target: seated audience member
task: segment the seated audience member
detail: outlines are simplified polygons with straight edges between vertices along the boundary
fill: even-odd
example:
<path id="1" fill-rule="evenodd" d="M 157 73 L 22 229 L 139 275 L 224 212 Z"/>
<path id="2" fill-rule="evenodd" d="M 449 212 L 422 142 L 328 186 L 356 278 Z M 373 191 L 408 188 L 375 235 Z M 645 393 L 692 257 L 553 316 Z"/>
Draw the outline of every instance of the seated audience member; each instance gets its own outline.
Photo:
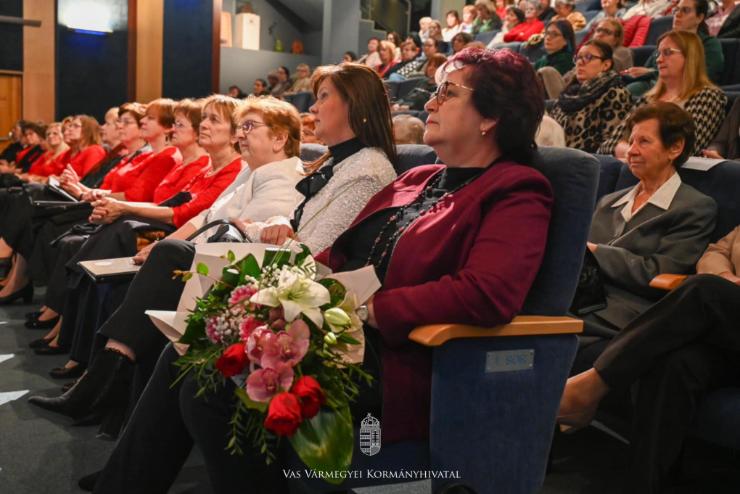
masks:
<path id="1" fill-rule="evenodd" d="M 495 13 L 495 8 L 489 0 L 476 0 L 475 5 L 477 13 L 477 16 L 474 22 L 473 35 L 485 32 L 493 31 L 501 28 L 503 24 L 501 18 Z"/>
<path id="2" fill-rule="evenodd" d="M 345 63 L 349 63 L 356 62 L 357 60 L 357 55 L 352 51 L 346 51 L 343 56 L 342 62 Z"/>
<path id="3" fill-rule="evenodd" d="M 227 95 L 234 98 L 239 99 L 246 97 L 246 94 L 242 91 L 240 87 L 236 85 L 231 85 L 228 89 Z"/>
<path id="4" fill-rule="evenodd" d="M 602 9 L 587 23 L 586 28 L 595 26 L 603 20 L 606 19 L 621 19 L 626 11 L 623 4 L 622 0 L 601 0 L 601 5 Z"/>
<path id="5" fill-rule="evenodd" d="M 526 42 L 532 35 L 542 33 L 545 27 L 542 21 L 537 16 L 537 4 L 536 0 L 528 0 L 525 5 L 524 14 L 525 19 L 507 32 L 503 37 L 503 42 Z"/>
<path id="6" fill-rule="evenodd" d="M 455 35 L 452 39 L 451 46 L 453 55 L 459 52 L 472 42 L 474 38 L 471 34 L 462 32 Z"/>
<path id="7" fill-rule="evenodd" d="M 294 94 L 300 92 L 309 92 L 311 89 L 310 83 L 311 73 L 309 65 L 302 63 L 297 65 L 296 70 L 296 76 L 290 88 L 283 94 Z"/>
<path id="8" fill-rule="evenodd" d="M 428 63 L 432 56 L 436 54 L 440 54 L 445 55 L 441 53 L 440 43 L 430 39 L 424 41 L 422 46 L 422 50 L 424 61 L 424 63 L 418 71 L 413 73 L 409 74 L 409 77 L 426 77 L 426 67 Z"/>
<path id="9" fill-rule="evenodd" d="M 575 10 L 575 0 L 555 0 L 555 7 L 556 15 L 551 18 L 551 21 L 560 20 L 566 20 L 570 23 L 574 31 L 579 31 L 586 27 L 586 20 L 582 13 Z"/>
<path id="10" fill-rule="evenodd" d="M 401 114 L 393 117 L 393 127 L 394 141 L 396 145 L 405 144 L 422 144 L 425 127 L 423 122 L 418 118 L 411 115 Z"/>
<path id="11" fill-rule="evenodd" d="M 512 5 L 507 6 L 503 15 L 503 24 L 502 28 L 491 40 L 488 44 L 487 47 L 492 49 L 497 45 L 505 41 L 503 37 L 525 21 L 526 17 L 524 11 Z"/>
<path id="12" fill-rule="evenodd" d="M 631 488 L 637 492 L 662 492 L 670 473 L 680 459 L 686 433 L 693 421 L 700 400 L 707 392 L 720 387 L 736 385 L 739 370 L 740 344 L 737 322 L 740 318 L 740 256 L 740 226 L 708 248 L 696 265 L 697 276 L 691 277 L 631 322 L 611 341 L 589 369 L 567 380 L 560 406 L 559 421 L 580 428 L 589 423 L 600 402 L 611 390 L 623 391 L 638 383 L 633 405 Z"/>
<path id="13" fill-rule="evenodd" d="M 386 40 L 394 44 L 396 48 L 396 60 L 400 59 L 401 56 L 400 49 L 403 41 L 402 40 L 400 34 L 394 31 L 387 32 Z"/>
<path id="14" fill-rule="evenodd" d="M 446 27 L 442 29 L 443 41 L 447 42 L 451 42 L 453 37 L 454 36 L 461 31 L 462 27 L 460 18 L 459 14 L 457 10 L 449 10 L 445 16 Z"/>
<path id="15" fill-rule="evenodd" d="M 420 47 L 416 45 L 414 41 L 408 40 L 403 42 L 401 53 L 402 53 L 401 61 L 389 69 L 386 78 L 391 81 L 402 81 L 407 79 L 409 75 L 415 73 L 422 67 L 425 62 L 425 60 L 421 58 L 421 52 Z"/>
<path id="16" fill-rule="evenodd" d="M 63 155 L 69 148 L 63 139 L 61 122 L 53 122 L 46 127 L 46 132 L 44 144 L 46 150 L 42 156 L 32 165 L 28 172 L 28 179 L 32 182 L 46 182 L 49 176 L 60 174 L 64 168 L 64 164 L 61 159 Z M 105 129 L 103 134 L 105 137 L 108 133 Z M 114 128 L 117 135 L 117 129 Z"/>
<path id="17" fill-rule="evenodd" d="M 507 322 L 519 311 L 538 270 L 544 251 L 553 196 L 548 181 L 530 165 L 534 134 L 543 112 L 543 96 L 530 62 L 515 52 L 466 49 L 455 58 L 455 70 L 445 71 L 437 94 L 426 106 L 432 118 L 423 138 L 447 165 L 432 165 L 414 169 L 377 194 L 322 258 L 337 272 L 372 264 L 383 286 L 368 302 L 365 369 L 378 380 L 362 393 L 363 399 L 351 407 L 355 422 L 366 413 L 383 410 L 383 444 L 428 438 L 431 383 L 431 350 L 404 343 L 412 327 L 441 320 L 487 326 Z M 269 468 L 257 452 L 246 452 L 246 457 L 229 455 L 222 443 L 230 422 L 232 385 L 228 383 L 221 393 L 195 398 L 195 381 L 191 375 L 173 387 L 172 361 L 178 356 L 169 346 L 159 359 L 153 375 L 111 457 L 97 479 L 94 492 L 119 493 L 147 489 L 152 493 L 166 492 L 195 442 L 203 453 L 215 493 L 227 493 L 252 484 L 258 492 L 287 492 L 281 457 Z M 389 249 L 374 249 L 373 241 L 395 243 L 392 262 Z M 452 195 L 449 206 L 432 214 L 422 214 Z M 431 245 L 439 246 L 419 260 L 418 248 Z M 448 300 L 450 291 L 464 295 L 462 304 Z"/>
<path id="18" fill-rule="evenodd" d="M 15 162 L 16 154 L 26 146 L 23 142 L 23 126 L 26 122 L 23 120 L 18 120 L 11 129 L 9 136 L 11 142 L 0 154 L 0 173 L 5 173 L 4 169 L 10 164 Z"/>
<path id="19" fill-rule="evenodd" d="M 640 180 L 637 186 L 607 195 L 600 200 L 594 213 L 587 246 L 596 262 L 604 286 L 606 306 L 581 316 L 586 323 L 574 370 L 579 371 L 589 367 L 610 340 L 663 294 L 649 286 L 650 281 L 660 273 L 689 273 L 706 247 L 714 227 L 717 207 L 713 199 L 682 183 L 676 169 L 684 163 L 694 148 L 695 124 L 689 113 L 672 103 L 658 101 L 639 108 L 628 118 L 626 128 L 630 135 L 627 153 L 627 163 L 631 172 Z"/>
<path id="20" fill-rule="evenodd" d="M 658 47 L 658 81 L 652 89 L 635 103 L 636 108 L 648 103 L 659 101 L 672 102 L 680 106 L 693 117 L 696 127 L 693 149 L 688 150 L 691 155 L 700 155 L 717 133 L 722 123 L 725 113 L 726 95 L 710 81 L 705 72 L 701 39 L 695 34 L 683 31 L 671 31 L 660 37 Z M 623 161 L 626 156 L 627 143 L 625 142 L 624 123 L 615 130 L 610 138 L 605 141 L 599 149 L 599 154 L 612 154 Z"/>
<path id="21" fill-rule="evenodd" d="M 371 68 L 376 69 L 381 63 L 381 62 L 378 50 L 380 45 L 380 40 L 376 37 L 370 37 L 367 43 L 368 52 L 359 59 L 358 62 L 366 65 Z"/>
<path id="22" fill-rule="evenodd" d="M 544 43 L 545 54 L 533 64 L 543 81 L 548 99 L 554 99 L 558 97 L 564 86 L 563 75 L 570 71 L 574 66 L 573 58 L 575 49 L 575 39 L 571 24 L 567 21 L 561 20 L 554 20 L 549 23 L 545 31 Z"/>
<path id="23" fill-rule="evenodd" d="M 95 118 L 85 115 L 78 115 L 64 120 L 62 128 L 65 142 L 70 147 L 62 159 L 65 165 L 72 169 L 78 177 L 85 177 L 106 155 L 105 149 L 100 145 L 99 124 Z"/>
<path id="24" fill-rule="evenodd" d="M 707 24 L 709 28 L 709 34 L 721 38 L 740 38 L 740 9 L 738 8 L 739 0 L 723 0 L 717 8 L 714 16 L 707 19 Z"/>
<path id="25" fill-rule="evenodd" d="M 728 159 L 737 160 L 740 156 L 740 98 L 736 98 L 723 123 L 714 139 L 703 153 L 704 157 L 716 159 Z"/>
<path id="26" fill-rule="evenodd" d="M 191 230 L 175 239 L 185 238 L 207 220 L 236 218 L 242 220 L 239 225 L 252 240 L 280 244 L 288 237 L 297 238 L 315 252 L 322 252 L 344 231 L 370 198 L 396 177 L 390 159 L 396 159 L 392 135 L 390 111 L 382 82 L 370 68 L 358 64 L 318 67 L 312 78 L 316 101 L 310 111 L 317 116 L 316 135 L 329 146 L 329 152 L 307 167 L 308 175 L 295 186 L 304 198 L 296 208 L 298 196 L 284 188 L 266 188 L 264 196 L 250 198 L 251 183 L 232 199 L 236 205 L 218 199 L 208 214 L 199 216 L 197 224 L 183 227 Z M 182 281 L 170 279 L 173 269 L 189 270 L 195 251 L 193 243 L 180 240 L 159 241 L 150 251 L 141 252 L 137 259 L 148 259 L 132 282 L 120 306 L 99 329 L 99 334 L 108 339 L 105 349 L 92 360 L 92 365 L 77 385 L 60 397 L 52 398 L 35 397 L 32 401 L 41 407 L 69 415 L 85 414 L 97 403 L 110 394 L 128 396 L 129 378 L 135 363 L 140 376 L 137 380 L 143 387 L 166 340 L 143 312 L 147 309 L 174 309 L 183 289 Z M 266 147 L 273 150 L 272 161 L 279 161 L 298 154 L 298 142 L 291 140 L 291 147 Z M 248 134 L 240 140 L 240 146 L 250 150 L 252 139 Z M 299 132 L 298 119 L 290 124 L 292 136 Z M 269 129 L 257 127 L 262 139 Z M 284 136 L 283 131 L 276 131 L 273 136 Z M 373 123 L 366 125 L 358 115 Z M 294 209 L 292 221 L 286 217 Z"/>
<path id="27" fill-rule="evenodd" d="M 624 37 L 624 30 L 620 21 L 615 18 L 606 18 L 595 24 L 592 39 L 604 42 L 611 46 L 613 54 L 614 70 L 621 74 L 625 70 L 633 66 L 633 55 L 631 50 L 623 45 Z"/>
<path id="28" fill-rule="evenodd" d="M 443 42 L 442 29 L 441 23 L 437 20 L 433 20 L 429 22 L 428 34 L 427 39 L 431 39 L 438 42 Z"/>
<path id="29" fill-rule="evenodd" d="M 322 144 L 320 140 L 316 137 L 315 132 L 316 119 L 314 115 L 309 112 L 305 112 L 300 114 L 301 124 L 301 132 L 300 143 L 317 143 Z"/>
<path id="30" fill-rule="evenodd" d="M 624 86 L 619 74 L 614 70 L 611 47 L 603 42 L 592 39 L 583 45 L 576 56 L 575 80 L 566 87 L 555 103 L 549 114 L 564 128 L 567 146 L 592 153 L 597 151 L 602 142 L 611 136 L 617 126 L 626 119 L 632 108 L 632 101 L 630 93 Z"/>
<path id="31" fill-rule="evenodd" d="M 460 30 L 469 34 L 473 34 L 475 25 L 475 21 L 477 16 L 477 11 L 475 5 L 465 5 L 462 10 L 462 21 L 460 25 Z"/>
<path id="32" fill-rule="evenodd" d="M 433 18 L 426 16 L 420 18 L 418 22 L 419 28 L 418 35 L 422 42 L 428 39 L 429 33 L 428 34 L 429 25 Z"/>
<path id="33" fill-rule="evenodd" d="M 436 52 L 428 58 L 424 69 L 426 78 L 424 82 L 415 88 L 393 105 L 393 111 L 404 110 L 412 110 L 421 111 L 431 95 L 436 91 L 437 85 L 435 79 L 435 75 L 437 68 L 444 64 L 446 60 L 445 56 Z"/>
<path id="34" fill-rule="evenodd" d="M 381 41 L 379 46 L 378 51 L 380 57 L 381 63 L 376 69 L 379 76 L 384 79 L 389 76 L 392 68 L 398 63 L 395 57 L 395 47 L 391 41 Z"/>
<path id="35" fill-rule="evenodd" d="M 551 0 L 539 0 L 538 11 L 538 19 L 545 24 L 549 23 L 550 20 L 557 14 L 551 5 Z"/>
<path id="36" fill-rule="evenodd" d="M 15 173 L 26 174 L 30 168 L 44 153 L 43 142 L 45 137 L 46 129 L 45 125 L 41 122 L 26 121 L 22 131 L 25 139 L 26 147 L 16 154 L 15 165 Z"/>
<path id="37" fill-rule="evenodd" d="M 286 66 L 281 66 L 276 69 L 275 74 L 277 77 L 277 82 L 272 84 L 270 91 L 270 95 L 279 98 L 286 92 L 290 89 L 292 83 L 290 77 L 290 73 Z"/>
<path id="38" fill-rule="evenodd" d="M 658 17 L 662 16 L 667 9 L 672 5 L 673 0 L 638 0 L 638 2 L 627 10 L 622 17 L 623 20 L 627 20 L 634 16 L 639 16 Z"/>
<path id="39" fill-rule="evenodd" d="M 264 79 L 259 78 L 254 80 L 253 87 L 253 91 L 252 96 L 264 96 L 269 95 L 268 84 Z"/>
<path id="40" fill-rule="evenodd" d="M 673 31 L 683 31 L 698 34 L 703 44 L 703 52 L 707 75 L 711 81 L 719 81 L 724 68 L 724 57 L 721 45 L 718 39 L 709 35 L 706 25 L 704 21 L 708 11 L 708 0 L 680 0 L 675 14 L 673 18 Z M 640 96 L 649 90 L 655 83 L 658 77 L 658 50 L 651 54 L 643 67 L 633 67 L 624 73 L 631 77 L 638 78 L 636 82 L 631 82 L 628 86 L 633 95 Z"/>

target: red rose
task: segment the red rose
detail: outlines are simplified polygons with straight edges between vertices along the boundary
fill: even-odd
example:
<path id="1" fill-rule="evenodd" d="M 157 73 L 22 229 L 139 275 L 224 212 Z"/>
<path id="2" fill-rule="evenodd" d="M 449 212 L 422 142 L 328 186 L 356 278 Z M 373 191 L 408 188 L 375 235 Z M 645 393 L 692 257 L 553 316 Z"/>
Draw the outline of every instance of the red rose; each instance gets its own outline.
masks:
<path id="1" fill-rule="evenodd" d="M 245 367 L 248 361 L 248 358 L 245 351 L 245 343 L 241 342 L 232 345 L 227 348 L 215 363 L 216 368 L 226 377 L 230 377 L 239 374 Z"/>
<path id="2" fill-rule="evenodd" d="M 282 392 L 273 397 L 269 405 L 267 416 L 264 422 L 265 428 L 280 436 L 292 436 L 300 425 L 302 421 L 301 410 L 298 398 L 294 395 L 288 392 Z"/>
<path id="3" fill-rule="evenodd" d="M 302 417 L 306 419 L 310 419 L 316 415 L 325 401 L 325 395 L 317 380 L 310 376 L 303 376 L 296 381 L 291 390 L 291 392 L 299 399 Z"/>

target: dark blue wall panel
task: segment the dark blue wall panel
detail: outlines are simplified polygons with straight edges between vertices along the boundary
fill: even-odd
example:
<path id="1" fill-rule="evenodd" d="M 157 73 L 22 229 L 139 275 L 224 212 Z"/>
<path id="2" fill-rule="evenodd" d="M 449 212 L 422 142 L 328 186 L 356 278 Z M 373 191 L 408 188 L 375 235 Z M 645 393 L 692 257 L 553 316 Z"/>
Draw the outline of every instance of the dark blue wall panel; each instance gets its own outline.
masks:
<path id="1" fill-rule="evenodd" d="M 12 70 L 19 71 L 23 70 L 23 29 L 22 25 L 4 24 L 0 24 L 0 70 Z M 19 17 L 23 16 L 22 0 L 0 0 L 0 15 L 6 16 Z"/>
<path id="2" fill-rule="evenodd" d="M 128 36 L 127 32 L 118 31 L 101 35 L 77 32 L 58 24 L 57 29 L 57 61 L 56 65 L 57 75 L 57 118 L 75 114 L 89 114 L 101 121 L 107 109 L 125 102 L 127 97 Z"/>
<path id="3" fill-rule="evenodd" d="M 213 2 L 208 0 L 164 0 L 163 52 L 163 96 L 178 99 L 186 97 L 202 97 L 212 93 L 212 50 L 213 28 Z"/>

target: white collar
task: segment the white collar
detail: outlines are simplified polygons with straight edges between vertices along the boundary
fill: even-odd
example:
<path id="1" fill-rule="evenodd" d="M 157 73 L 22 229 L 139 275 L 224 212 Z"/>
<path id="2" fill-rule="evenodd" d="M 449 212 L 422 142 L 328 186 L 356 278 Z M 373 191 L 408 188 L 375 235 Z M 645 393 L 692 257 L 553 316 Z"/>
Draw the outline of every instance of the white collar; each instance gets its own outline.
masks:
<path id="1" fill-rule="evenodd" d="M 658 189 L 648 200 L 645 204 L 650 203 L 664 210 L 668 210 L 678 190 L 682 183 L 679 174 L 675 173 L 665 182 Z M 632 207 L 635 198 L 639 190 L 640 186 L 639 184 L 634 187 L 626 194 L 616 201 L 611 207 L 614 208 L 625 205 L 621 213 L 627 222 L 638 211 L 632 212 Z"/>

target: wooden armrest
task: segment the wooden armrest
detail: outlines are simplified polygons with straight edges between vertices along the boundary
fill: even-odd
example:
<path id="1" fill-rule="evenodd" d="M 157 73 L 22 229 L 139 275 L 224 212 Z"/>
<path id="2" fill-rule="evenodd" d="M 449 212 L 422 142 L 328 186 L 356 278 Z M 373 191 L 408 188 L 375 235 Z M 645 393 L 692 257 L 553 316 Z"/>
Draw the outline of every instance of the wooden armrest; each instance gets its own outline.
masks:
<path id="1" fill-rule="evenodd" d="M 649 286 L 653 288 L 669 291 L 673 290 L 681 284 L 689 275 L 675 274 L 660 274 L 653 278 L 650 282 Z"/>
<path id="2" fill-rule="evenodd" d="M 582 320 L 565 316 L 542 316 L 527 315 L 515 317 L 510 323 L 490 328 L 457 324 L 439 324 L 420 326 L 411 331 L 409 339 L 425 346 L 440 346 L 451 339 L 464 338 L 549 335 L 562 334 L 574 334 L 582 332 L 583 322 Z"/>

